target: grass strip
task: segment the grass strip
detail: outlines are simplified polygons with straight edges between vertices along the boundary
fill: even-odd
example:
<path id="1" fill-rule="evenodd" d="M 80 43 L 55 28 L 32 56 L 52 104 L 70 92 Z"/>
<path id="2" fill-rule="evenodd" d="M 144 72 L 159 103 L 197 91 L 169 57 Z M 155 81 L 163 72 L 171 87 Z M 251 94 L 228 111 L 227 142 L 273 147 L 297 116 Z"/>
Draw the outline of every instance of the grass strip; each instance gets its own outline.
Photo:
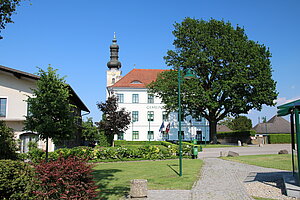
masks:
<path id="1" fill-rule="evenodd" d="M 111 200 L 118 199 L 128 193 L 130 188 L 130 180 L 135 179 L 148 179 L 148 189 L 153 190 L 165 190 L 163 189 L 174 190 L 178 189 L 181 190 L 187 190 L 191 189 L 194 183 L 198 178 L 199 173 L 201 168 L 203 164 L 203 161 L 198 159 L 183 159 L 183 176 L 180 178 L 178 174 L 179 170 L 179 164 L 178 160 L 149 161 L 130 162 L 116 163 L 99 163 L 95 165 L 93 175 L 98 186 L 99 186 L 100 194 L 99 198 Z"/>
<path id="2" fill-rule="evenodd" d="M 242 163 L 259 166 L 267 168 L 271 168 L 285 170 L 291 171 L 292 169 L 292 161 L 291 154 L 271 154 L 269 155 L 252 155 L 233 157 L 222 157 L 222 159 L 239 162 Z"/>

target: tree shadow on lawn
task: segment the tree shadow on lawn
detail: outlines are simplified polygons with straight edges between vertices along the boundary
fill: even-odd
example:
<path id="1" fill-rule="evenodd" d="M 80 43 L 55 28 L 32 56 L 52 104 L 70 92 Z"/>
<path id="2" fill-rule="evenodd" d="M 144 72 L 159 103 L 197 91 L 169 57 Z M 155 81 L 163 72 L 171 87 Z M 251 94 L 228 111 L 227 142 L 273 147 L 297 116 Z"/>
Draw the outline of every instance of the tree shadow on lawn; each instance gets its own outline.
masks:
<path id="1" fill-rule="evenodd" d="M 178 172 L 172 167 L 174 166 L 178 166 L 180 165 L 176 164 L 171 165 L 167 164 L 168 167 L 179 176 L 179 172 Z"/>
<path id="2" fill-rule="evenodd" d="M 123 170 L 115 169 L 105 169 L 103 170 L 94 170 L 93 173 L 94 179 L 99 189 L 97 190 L 99 191 L 98 198 L 102 200 L 106 200 L 113 196 L 123 196 L 128 194 L 129 188 L 128 186 L 120 186 L 110 187 L 108 186 L 109 182 L 113 180 L 114 178 L 114 173 L 120 172 Z"/>

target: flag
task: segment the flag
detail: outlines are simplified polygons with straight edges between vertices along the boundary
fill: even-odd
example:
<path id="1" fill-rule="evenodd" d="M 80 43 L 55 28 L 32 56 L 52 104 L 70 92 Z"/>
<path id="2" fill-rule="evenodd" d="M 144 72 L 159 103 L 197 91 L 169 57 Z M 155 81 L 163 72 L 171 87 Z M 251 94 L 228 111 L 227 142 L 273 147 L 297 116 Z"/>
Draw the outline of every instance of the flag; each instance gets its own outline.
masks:
<path id="1" fill-rule="evenodd" d="M 170 130 L 170 122 L 166 127 L 166 132 L 167 134 Z"/>
<path id="2" fill-rule="evenodd" d="M 164 123 L 163 121 L 159 129 L 159 132 L 162 132 L 164 127 Z"/>

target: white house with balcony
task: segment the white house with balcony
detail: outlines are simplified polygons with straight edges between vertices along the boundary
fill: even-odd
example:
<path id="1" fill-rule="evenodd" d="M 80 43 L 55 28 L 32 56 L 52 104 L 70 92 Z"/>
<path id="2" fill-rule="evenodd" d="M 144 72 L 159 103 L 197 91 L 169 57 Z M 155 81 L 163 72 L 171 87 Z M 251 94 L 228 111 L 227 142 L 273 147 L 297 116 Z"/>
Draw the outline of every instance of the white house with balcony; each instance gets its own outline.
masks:
<path id="1" fill-rule="evenodd" d="M 121 133 L 114 139 L 134 141 L 145 141 L 149 140 L 153 141 L 168 140 L 178 140 L 179 133 L 178 128 L 178 117 L 176 112 L 167 113 L 161 100 L 161 99 L 152 94 L 148 93 L 147 85 L 153 81 L 155 81 L 159 73 L 166 71 L 159 69 L 134 69 L 122 78 L 121 73 L 121 63 L 118 59 L 118 55 L 119 47 L 116 39 L 114 36 L 113 43 L 110 47 L 111 56 L 110 57 L 110 61 L 107 63 L 108 69 L 106 73 L 107 83 L 107 96 L 112 95 L 117 95 L 119 106 L 124 108 L 131 113 L 131 123 L 128 129 L 125 133 Z M 205 118 L 199 117 L 198 119 L 194 119 L 190 116 L 188 116 L 182 120 L 182 130 L 181 128 L 182 139 L 188 141 L 192 139 L 196 139 L 200 141 L 209 141 L 209 126 L 208 122 Z"/>

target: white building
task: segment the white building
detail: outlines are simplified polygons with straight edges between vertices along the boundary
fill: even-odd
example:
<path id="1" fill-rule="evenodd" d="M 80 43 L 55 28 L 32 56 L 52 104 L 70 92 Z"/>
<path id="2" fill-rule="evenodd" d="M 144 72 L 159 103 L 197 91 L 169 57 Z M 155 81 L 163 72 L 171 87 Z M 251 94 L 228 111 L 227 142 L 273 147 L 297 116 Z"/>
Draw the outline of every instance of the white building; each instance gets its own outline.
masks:
<path id="1" fill-rule="evenodd" d="M 107 96 L 114 94 L 118 97 L 119 107 L 123 107 L 131 113 L 132 121 L 127 131 L 116 136 L 115 139 L 133 140 L 140 141 L 145 141 L 149 140 L 153 141 L 166 140 L 178 140 L 178 120 L 177 113 L 173 112 L 168 115 L 160 98 L 158 98 L 153 95 L 148 93 L 146 86 L 151 82 L 156 80 L 158 74 L 164 71 L 160 69 L 134 69 L 122 78 L 121 64 L 118 58 L 118 53 L 119 47 L 116 42 L 118 42 L 114 36 L 113 43 L 110 47 L 111 57 L 110 55 L 111 60 L 107 63 L 108 69 L 106 74 L 107 76 Z M 188 141 L 195 138 L 201 141 L 209 141 L 209 126 L 207 120 L 204 118 L 194 119 L 190 116 L 188 116 L 182 120 L 182 139 Z M 160 132 L 160 129 L 163 123 L 163 127 Z"/>
<path id="2" fill-rule="evenodd" d="M 16 139 L 20 140 L 20 152 L 28 152 L 28 142 L 37 140 L 37 136 L 35 133 L 23 130 L 24 126 L 25 117 L 28 112 L 28 106 L 26 101 L 28 97 L 33 95 L 31 88 L 32 89 L 36 89 L 36 81 L 39 80 L 39 76 L 14 69 L 3 66 L 0 65 L 0 120 L 5 121 L 6 125 L 14 130 L 15 138 Z M 84 104 L 70 86 L 70 92 L 72 96 L 69 101 L 77 107 L 75 111 L 76 115 L 80 115 L 81 111 L 89 112 L 88 108 Z M 38 140 L 38 147 L 45 150 L 45 141 Z M 49 151 L 53 151 L 55 147 L 52 141 L 49 139 Z M 80 139 L 76 134 L 76 140 Z M 80 142 L 78 141 L 71 141 L 74 142 Z"/>

